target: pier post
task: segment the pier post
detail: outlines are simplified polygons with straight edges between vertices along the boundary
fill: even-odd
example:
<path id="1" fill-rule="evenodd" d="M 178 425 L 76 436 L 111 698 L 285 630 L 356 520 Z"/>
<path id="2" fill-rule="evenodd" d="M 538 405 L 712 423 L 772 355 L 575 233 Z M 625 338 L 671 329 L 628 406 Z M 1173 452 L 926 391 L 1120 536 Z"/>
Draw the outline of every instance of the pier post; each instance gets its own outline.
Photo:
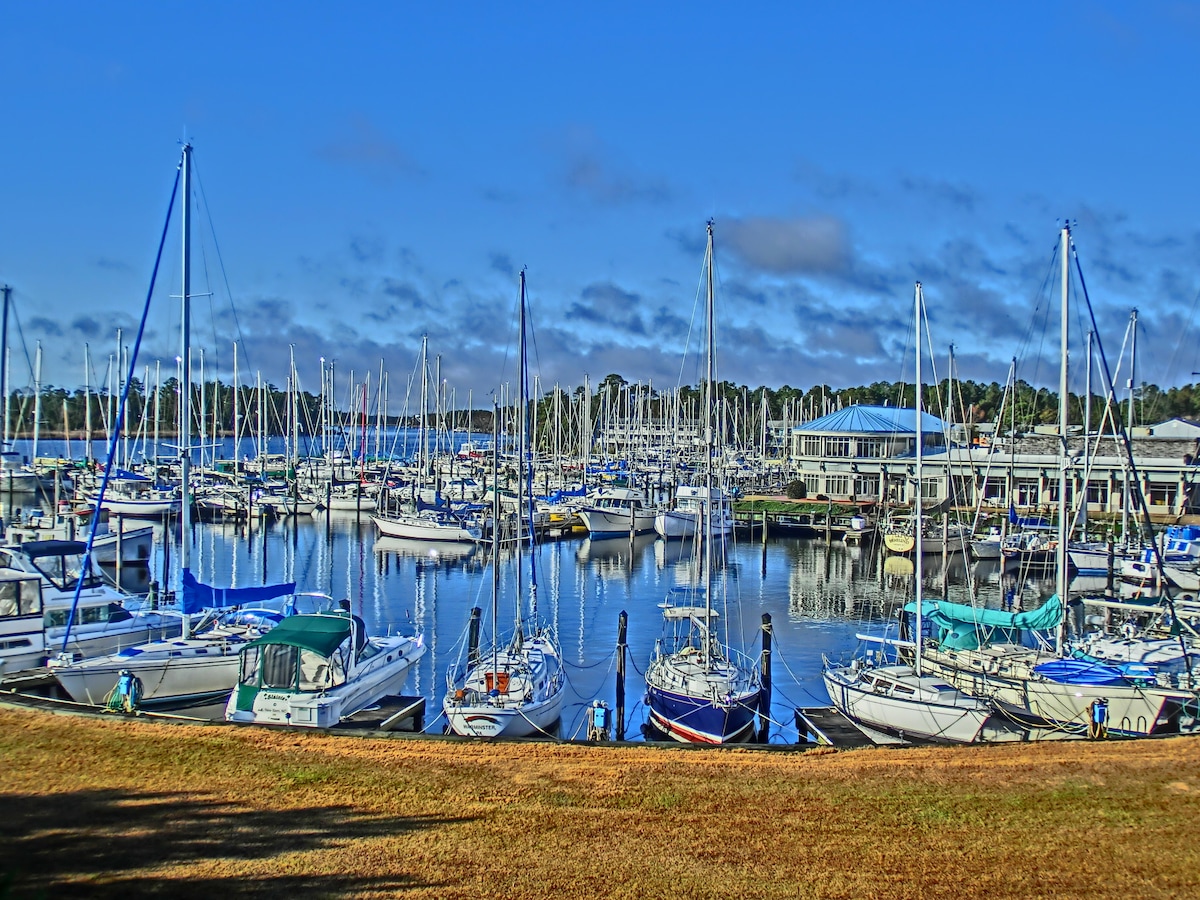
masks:
<path id="1" fill-rule="evenodd" d="M 479 662 L 479 640 L 480 634 L 482 609 L 477 606 L 472 608 L 469 622 L 468 645 L 468 667 L 475 667 Z"/>
<path id="2" fill-rule="evenodd" d="M 758 713 L 759 725 L 758 741 L 762 743 L 767 743 L 769 739 L 771 696 L 771 651 L 773 629 L 771 615 L 765 612 L 762 616 L 762 629 L 761 688 Z"/>
<path id="3" fill-rule="evenodd" d="M 1114 596 L 1115 544 L 1113 538 L 1110 534 L 1106 542 L 1107 559 L 1106 572 L 1106 583 L 1105 594 L 1108 598 Z"/>
<path id="4" fill-rule="evenodd" d="M 768 512 L 764 509 L 762 513 L 762 519 L 761 540 L 764 545 L 767 543 L 768 535 Z"/>
<path id="5" fill-rule="evenodd" d="M 619 616 L 619 620 L 617 644 L 617 661 L 616 704 L 615 714 L 616 720 L 616 741 L 623 741 L 625 737 L 625 669 L 627 627 L 628 617 L 626 611 L 622 610 Z"/>
<path id="6" fill-rule="evenodd" d="M 121 582 L 123 559 L 123 535 L 124 531 L 122 514 L 118 513 L 116 517 L 117 538 L 116 545 L 115 575 L 116 585 L 120 588 Z M 94 514 L 99 515 L 99 510 Z M 57 516 L 57 504 L 55 510 Z"/>

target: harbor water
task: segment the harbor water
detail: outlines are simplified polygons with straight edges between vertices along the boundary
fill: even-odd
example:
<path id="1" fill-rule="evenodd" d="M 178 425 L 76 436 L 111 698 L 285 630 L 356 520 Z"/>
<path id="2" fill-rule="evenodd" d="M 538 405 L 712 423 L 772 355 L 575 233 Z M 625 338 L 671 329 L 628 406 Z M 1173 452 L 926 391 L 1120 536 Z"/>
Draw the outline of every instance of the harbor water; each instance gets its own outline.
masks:
<path id="1" fill-rule="evenodd" d="M 295 580 L 298 589 L 347 600 L 373 634 L 422 632 L 429 649 L 406 683 L 405 693 L 427 698 L 426 730 L 440 732 L 445 722 L 439 715 L 448 672 L 462 657 L 472 607 L 482 608 L 485 647 L 493 631 L 490 545 L 424 543 L 378 537 L 369 516 L 337 511 L 274 520 L 254 518 L 243 524 L 196 523 L 189 536 L 192 570 L 201 581 L 224 588 Z M 887 554 L 880 542 L 859 546 L 816 538 L 738 533 L 721 544 L 713 574 L 713 599 L 732 645 L 755 657 L 760 652 L 762 614 L 770 614 L 773 626 L 771 743 L 796 741 L 794 708 L 829 704 L 820 676 L 823 656 L 843 660 L 858 649 L 857 632 L 895 633 L 895 612 L 913 593 L 913 560 Z M 586 709 L 596 699 L 615 704 L 618 620 L 622 610 L 628 614 L 626 685 L 626 737 L 639 740 L 645 718 L 642 675 L 661 631 L 661 608 L 672 588 L 698 583 L 701 575 L 693 543 L 645 536 L 598 539 L 571 536 L 517 552 L 512 548 L 500 551 L 499 631 L 510 635 L 516 619 L 516 566 L 523 566 L 522 611 L 530 616 L 533 579 L 530 554 L 536 563 L 537 613 L 559 636 L 569 689 L 558 736 L 583 737 Z M 942 556 L 925 557 L 926 593 L 995 606 L 1023 591 L 1026 603 L 1052 592 L 1052 584 L 1034 579 L 1018 584 L 995 564 L 969 563 L 958 553 L 944 567 Z M 125 567 L 121 573 L 122 587 L 143 594 L 154 580 L 170 590 L 178 586 L 179 529 L 158 525 L 156 551 L 148 567 Z"/>

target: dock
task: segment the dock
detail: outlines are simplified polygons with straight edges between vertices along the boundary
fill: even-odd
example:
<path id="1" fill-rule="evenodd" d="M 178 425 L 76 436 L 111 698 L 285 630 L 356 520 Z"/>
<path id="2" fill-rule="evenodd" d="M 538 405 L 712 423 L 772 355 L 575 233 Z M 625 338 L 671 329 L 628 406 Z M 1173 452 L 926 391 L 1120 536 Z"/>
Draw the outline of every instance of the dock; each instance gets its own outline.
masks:
<path id="1" fill-rule="evenodd" d="M 392 695 L 383 698 L 374 705 L 342 719 L 334 728 L 374 731 L 401 731 L 417 733 L 423 731 L 426 702 L 425 697 Z"/>
<path id="2" fill-rule="evenodd" d="M 888 745 L 908 745 L 908 741 L 873 730 L 861 727 L 833 707 L 795 708 L 795 720 L 798 732 L 803 736 L 805 742 L 840 749 L 852 749 Z"/>

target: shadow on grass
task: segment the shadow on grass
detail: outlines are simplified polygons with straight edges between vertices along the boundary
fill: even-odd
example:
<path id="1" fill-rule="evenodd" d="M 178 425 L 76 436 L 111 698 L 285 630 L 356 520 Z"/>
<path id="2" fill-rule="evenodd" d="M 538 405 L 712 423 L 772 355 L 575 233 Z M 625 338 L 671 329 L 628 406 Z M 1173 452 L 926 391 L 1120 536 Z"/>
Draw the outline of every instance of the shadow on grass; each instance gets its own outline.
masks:
<path id="1" fill-rule="evenodd" d="M 366 815 L 344 805 L 266 811 L 228 802 L 171 794 L 106 790 L 47 795 L 0 794 L 0 898 L 140 895 L 201 896 L 337 896 L 343 894 L 388 894 L 423 885 L 407 878 L 356 873 L 304 875 L 270 873 L 272 857 L 332 847 L 357 839 L 392 836 L 467 820 L 432 817 L 390 817 Z M 227 860 L 234 865 L 256 860 L 255 873 L 182 880 L 161 880 L 145 870 L 164 865 L 183 865 L 194 860 Z"/>

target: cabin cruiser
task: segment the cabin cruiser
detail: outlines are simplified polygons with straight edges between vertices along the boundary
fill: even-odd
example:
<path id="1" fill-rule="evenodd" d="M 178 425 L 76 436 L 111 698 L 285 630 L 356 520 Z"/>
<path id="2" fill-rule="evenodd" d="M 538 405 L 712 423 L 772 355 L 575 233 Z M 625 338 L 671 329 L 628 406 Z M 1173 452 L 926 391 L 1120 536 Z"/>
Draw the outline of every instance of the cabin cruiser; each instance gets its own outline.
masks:
<path id="1" fill-rule="evenodd" d="M 176 612 L 146 608 L 122 592 L 104 583 L 94 565 L 83 575 L 83 562 L 86 546 L 83 542 L 51 540 L 0 547 L 0 661 L 7 672 L 42 665 L 47 657 L 62 652 L 76 659 L 112 653 L 131 645 L 178 635 L 182 630 L 182 616 Z"/>

